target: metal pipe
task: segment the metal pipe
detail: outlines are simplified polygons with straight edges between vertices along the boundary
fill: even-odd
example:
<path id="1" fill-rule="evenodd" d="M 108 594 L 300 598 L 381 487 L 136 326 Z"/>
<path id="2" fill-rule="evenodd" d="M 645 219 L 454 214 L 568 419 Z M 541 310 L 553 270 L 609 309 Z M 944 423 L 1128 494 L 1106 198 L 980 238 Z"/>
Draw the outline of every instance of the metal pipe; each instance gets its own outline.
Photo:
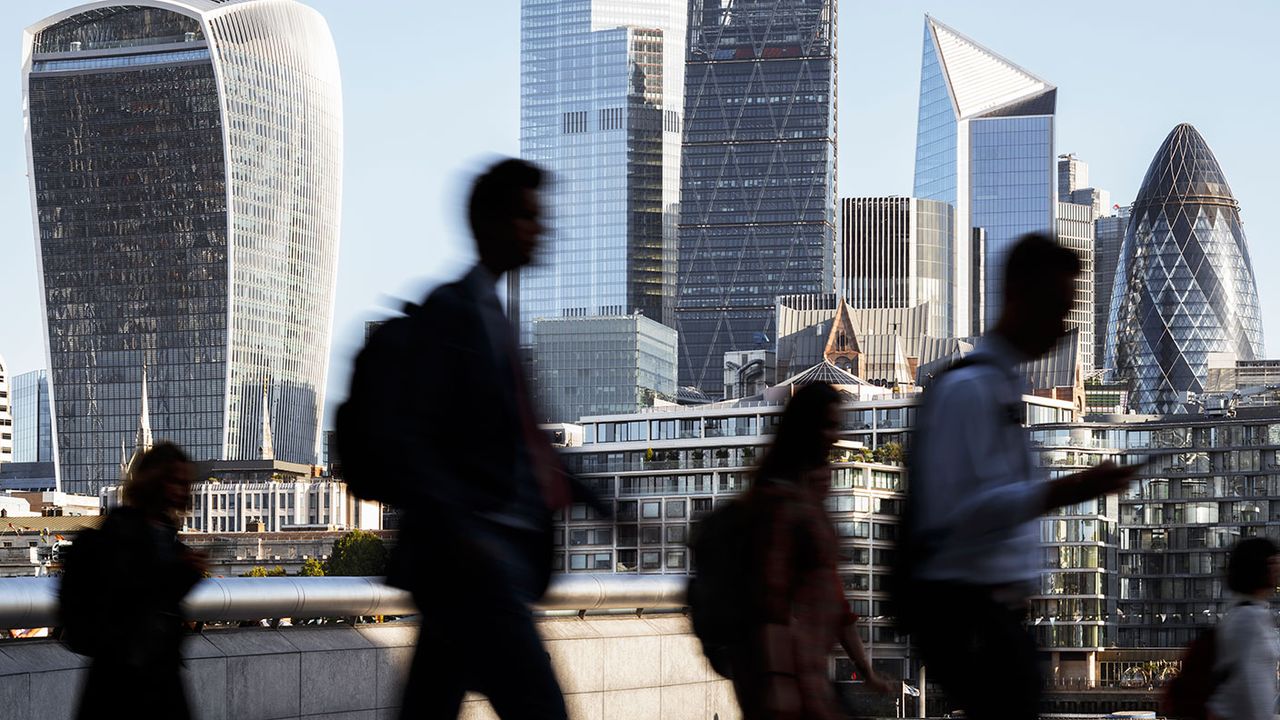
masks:
<path id="1" fill-rule="evenodd" d="M 201 581 L 186 598 L 182 608 L 187 619 L 206 622 L 284 618 L 347 617 L 376 615 L 410 615 L 418 612 L 409 593 L 383 584 L 380 578 L 352 577 L 272 577 L 264 578 L 210 578 Z M 680 575 L 574 575 L 556 575 L 537 609 L 549 611 L 670 610 L 684 607 L 687 577 Z M 0 578 L 0 628 L 34 628 L 56 626 L 58 579 L 49 577 Z"/>

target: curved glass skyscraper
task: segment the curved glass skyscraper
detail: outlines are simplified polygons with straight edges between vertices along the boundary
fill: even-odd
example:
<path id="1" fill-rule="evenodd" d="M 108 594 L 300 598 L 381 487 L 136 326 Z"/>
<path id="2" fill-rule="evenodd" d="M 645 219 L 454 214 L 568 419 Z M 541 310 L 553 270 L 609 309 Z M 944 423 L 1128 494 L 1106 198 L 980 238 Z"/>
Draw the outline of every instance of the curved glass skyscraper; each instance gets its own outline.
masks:
<path id="1" fill-rule="evenodd" d="M 1106 367 L 1131 383 L 1130 406 L 1140 413 L 1174 413 L 1184 411 L 1188 391 L 1201 392 L 1206 377 L 1209 353 L 1230 353 L 1240 360 L 1260 359 L 1263 354 L 1263 336 L 1256 285 L 1237 202 L 1215 157 L 1196 128 L 1181 123 L 1168 135 L 1150 165 L 1132 210 L 1116 269 L 1107 334 Z"/>
<path id="2" fill-rule="evenodd" d="M 86 493 L 117 480 L 122 445 L 138 425 L 144 371 L 150 396 L 150 420 L 157 437 L 181 443 L 197 460 L 261 458 L 265 416 L 270 416 L 275 459 L 314 463 L 332 320 L 341 188 L 342 114 L 337 58 L 327 24 L 317 12 L 291 0 L 131 0 L 125 5 L 90 3 L 47 18 L 24 32 L 23 81 L 30 179 L 38 241 L 59 476 L 63 489 Z"/>

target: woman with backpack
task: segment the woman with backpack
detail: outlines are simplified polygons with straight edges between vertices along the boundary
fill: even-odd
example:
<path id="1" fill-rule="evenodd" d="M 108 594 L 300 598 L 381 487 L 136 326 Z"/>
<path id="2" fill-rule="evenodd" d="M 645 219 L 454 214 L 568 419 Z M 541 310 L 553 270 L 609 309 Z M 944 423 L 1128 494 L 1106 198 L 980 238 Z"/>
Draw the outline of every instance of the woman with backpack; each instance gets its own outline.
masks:
<path id="1" fill-rule="evenodd" d="M 177 514 L 187 507 L 195 471 L 188 456 L 173 443 L 161 442 L 135 460 L 124 488 L 124 504 L 112 510 L 99 530 L 74 542 L 63 577 L 60 601 L 67 643 L 76 651 L 92 656 L 77 715 L 78 719 L 119 718 L 181 720 L 190 716 L 180 671 L 184 624 L 179 605 L 206 570 L 205 558 L 177 540 Z"/>
<path id="2" fill-rule="evenodd" d="M 753 485 L 743 500 L 750 518 L 751 586 L 749 635 L 732 650 L 730 661 L 735 691 L 745 720 L 835 720 L 846 716 L 828 674 L 828 652 L 836 642 L 842 645 L 872 688 L 887 694 L 890 685 L 871 668 L 854 623 L 858 617 L 850 610 L 837 569 L 837 536 L 823 504 L 830 487 L 829 451 L 838 438 L 840 394 L 829 385 L 815 384 L 799 388 L 784 410 L 774 442 L 757 468 Z"/>
<path id="3" fill-rule="evenodd" d="M 1251 537 L 1237 542 L 1228 560 L 1227 580 L 1229 588 L 1241 598 L 1216 626 L 1214 676 L 1219 679 L 1207 704 L 1209 717 L 1219 720 L 1272 720 L 1275 716 L 1277 697 L 1277 664 L 1280 660 L 1280 640 L 1274 622 L 1270 602 L 1280 578 L 1280 549 L 1269 537 Z"/>

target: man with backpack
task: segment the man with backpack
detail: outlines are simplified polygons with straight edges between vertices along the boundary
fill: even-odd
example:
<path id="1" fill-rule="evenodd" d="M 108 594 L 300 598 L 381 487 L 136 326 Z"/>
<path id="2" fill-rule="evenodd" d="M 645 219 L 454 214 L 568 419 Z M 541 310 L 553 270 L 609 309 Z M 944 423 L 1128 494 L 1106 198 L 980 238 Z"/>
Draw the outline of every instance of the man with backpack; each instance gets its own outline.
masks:
<path id="1" fill-rule="evenodd" d="M 348 481 L 357 494 L 397 505 L 402 511 L 401 531 L 388 573 L 388 583 L 411 591 L 422 614 L 422 630 L 403 699 L 402 718 L 455 718 L 466 691 L 484 693 L 500 717 L 561 720 L 567 716 L 561 691 L 535 626 L 530 606 L 545 592 L 550 576 L 552 513 L 570 504 L 574 488 L 536 422 L 522 369 L 515 332 L 503 312 L 494 286 L 504 274 L 530 263 L 543 230 L 538 193 L 544 173 L 532 164 L 512 159 L 497 163 L 475 181 L 467 209 L 480 260 L 463 278 L 434 290 L 421 306 L 408 306 L 405 316 L 388 322 L 374 333 L 356 361 L 350 398 L 338 412 L 338 447 Z"/>
<path id="2" fill-rule="evenodd" d="M 1011 249 L 1004 270 L 1004 291 L 1001 318 L 972 354 L 938 377 L 927 390 L 918 413 L 910 460 L 909 490 L 899 554 L 903 578 L 895 589 L 895 611 L 918 647 L 932 678 L 938 678 L 950 700 L 978 720 L 1035 720 L 1041 687 L 1035 642 L 1024 626 L 1029 597 L 1039 590 L 1039 516 L 1048 510 L 1089 500 L 1127 487 L 1137 469 L 1106 462 L 1080 473 L 1049 481 L 1035 468 L 1024 426 L 1024 382 L 1017 366 L 1046 354 L 1066 332 L 1064 321 L 1072 303 L 1075 277 L 1081 270 L 1077 256 L 1047 235 L 1033 234 L 1022 237 Z"/>

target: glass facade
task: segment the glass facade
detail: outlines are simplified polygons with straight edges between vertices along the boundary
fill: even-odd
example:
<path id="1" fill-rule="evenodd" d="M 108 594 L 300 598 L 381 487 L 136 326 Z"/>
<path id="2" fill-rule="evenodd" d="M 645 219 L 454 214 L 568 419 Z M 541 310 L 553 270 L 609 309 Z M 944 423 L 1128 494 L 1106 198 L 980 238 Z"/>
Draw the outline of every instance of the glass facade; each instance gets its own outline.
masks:
<path id="1" fill-rule="evenodd" d="M 512 312 L 519 320 L 522 344 L 532 344 L 533 320 L 544 318 L 619 315 L 637 312 L 674 327 L 675 263 L 686 16 L 684 5 L 676 0 L 523 0 L 521 7 L 521 154 L 551 171 L 552 179 L 544 195 L 549 231 L 534 265 L 512 276 L 509 296 L 514 299 Z"/>
<path id="2" fill-rule="evenodd" d="M 836 112 L 835 0 L 738 0 L 732 3 L 696 0 L 690 4 L 685 123 L 681 181 L 677 326 L 680 333 L 680 386 L 694 386 L 713 398 L 723 393 L 722 365 L 725 352 L 769 348 L 774 336 L 774 302 L 779 295 L 832 292 L 835 248 Z"/>
<path id="3" fill-rule="evenodd" d="M 928 325 L 923 334 L 933 337 L 955 337 L 954 304 L 956 281 L 951 244 L 954 239 L 954 212 L 952 206 L 942 201 L 900 197 L 844 198 L 841 202 L 841 227 L 837 291 L 853 308 L 907 308 L 928 302 Z"/>
<path id="4" fill-rule="evenodd" d="M 53 462 L 52 419 L 47 372 L 43 369 L 14 376 L 11 382 L 10 405 L 12 412 L 13 462 Z"/>
<path id="5" fill-rule="evenodd" d="M 0 356 L 0 463 L 13 462 L 14 450 L 14 433 L 13 402 L 10 396 L 11 384 L 9 373 L 4 359 Z"/>
<path id="6" fill-rule="evenodd" d="M 1030 117 L 1008 117 L 973 119 L 970 124 L 970 161 L 969 172 L 972 224 L 985 230 L 985 274 L 984 305 L 986 309 L 985 327 L 993 326 L 1001 310 L 1004 265 L 1008 252 L 1019 237 L 1028 232 L 1051 232 L 1054 226 L 1054 208 L 1053 115 Z"/>
<path id="7" fill-rule="evenodd" d="M 254 458 L 262 451 L 264 383 L 277 459 L 314 463 L 332 311 L 341 175 L 341 104 L 335 53 L 323 18 L 303 5 L 235 6 L 214 18 L 138 6 L 104 6 L 35 29 L 25 53 L 25 86 L 32 188 L 38 232 L 60 480 L 66 491 L 91 493 L 117 480 L 121 449 L 138 425 L 144 365 L 150 397 L 150 419 L 157 437 L 179 443 L 197 460 Z M 93 57 L 68 57 L 89 50 Z"/>
<path id="8" fill-rule="evenodd" d="M 1123 208 L 1116 214 L 1104 217 L 1099 217 L 1095 220 L 1094 267 L 1094 354 L 1095 370 L 1105 370 L 1106 348 L 1111 299 L 1116 267 L 1128 222 L 1129 208 Z"/>
<path id="9" fill-rule="evenodd" d="M 1207 374 L 1210 353 L 1228 353 L 1238 360 L 1254 360 L 1263 358 L 1263 335 L 1256 284 L 1238 204 L 1215 157 L 1200 134 L 1189 124 L 1180 124 L 1168 135 L 1151 163 L 1132 209 L 1115 271 L 1106 348 L 1106 366 L 1131 384 L 1130 403 L 1136 412 L 1172 413 L 1185 412 L 1188 392 L 1201 393 Z"/>
<path id="10" fill-rule="evenodd" d="M 999 312 L 1004 259 L 1011 245 L 1025 232 L 1051 232 L 1054 225 L 1054 166 L 1053 143 L 1056 88 L 931 17 L 926 19 L 923 45 L 914 188 L 914 195 L 949 203 L 955 207 L 954 267 L 976 271 L 956 275 L 965 284 L 957 294 L 956 314 L 969 325 L 956 331 L 959 336 L 977 335 L 994 322 Z M 980 254 L 972 241 L 976 230 L 983 235 Z"/>
<path id="11" fill-rule="evenodd" d="M 1103 624 L 1115 627 L 1115 643 L 1122 648 L 1164 648 L 1185 646 L 1236 602 L 1225 583 L 1226 562 L 1231 546 L 1242 537 L 1280 534 L 1280 408 L 1240 408 L 1236 417 L 1174 416 L 1118 422 L 1096 422 L 1032 429 L 1033 442 L 1040 445 L 1044 462 L 1055 468 L 1083 467 L 1107 458 L 1126 463 L 1151 459 L 1139 481 L 1116 499 L 1109 499 L 1094 536 L 1100 552 L 1097 569 L 1087 557 L 1090 574 L 1102 573 L 1101 586 L 1108 587 Z M 1107 528 L 1114 522 L 1115 535 Z"/>
<path id="12" fill-rule="evenodd" d="M 623 317 L 539 319 L 534 322 L 533 364 L 538 381 L 539 407 L 544 422 L 574 422 L 586 415 L 635 412 L 644 407 L 651 407 L 656 400 L 676 401 L 676 331 L 639 314 Z"/>

